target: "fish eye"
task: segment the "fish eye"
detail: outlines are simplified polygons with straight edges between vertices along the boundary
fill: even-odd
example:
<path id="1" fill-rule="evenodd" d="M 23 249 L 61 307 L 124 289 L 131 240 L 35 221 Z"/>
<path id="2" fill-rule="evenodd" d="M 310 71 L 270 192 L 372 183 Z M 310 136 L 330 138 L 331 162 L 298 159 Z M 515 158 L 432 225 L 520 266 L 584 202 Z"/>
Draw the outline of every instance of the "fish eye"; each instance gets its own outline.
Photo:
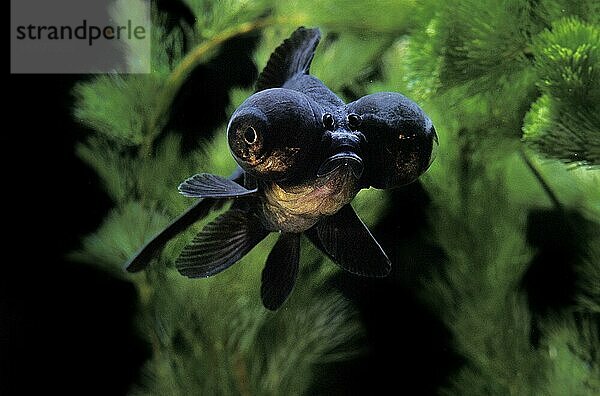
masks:
<path id="1" fill-rule="evenodd" d="M 257 141 L 258 137 L 256 130 L 253 127 L 249 126 L 244 130 L 243 135 L 244 141 L 249 145 L 253 144 Z"/>
<path id="2" fill-rule="evenodd" d="M 330 113 L 325 113 L 322 118 L 322 121 L 325 128 L 329 130 L 333 130 L 335 123 L 335 121 L 333 117 Z"/>
<path id="3" fill-rule="evenodd" d="M 359 127 L 362 122 L 362 118 L 357 114 L 352 113 L 347 116 L 348 125 L 353 129 L 355 129 Z"/>

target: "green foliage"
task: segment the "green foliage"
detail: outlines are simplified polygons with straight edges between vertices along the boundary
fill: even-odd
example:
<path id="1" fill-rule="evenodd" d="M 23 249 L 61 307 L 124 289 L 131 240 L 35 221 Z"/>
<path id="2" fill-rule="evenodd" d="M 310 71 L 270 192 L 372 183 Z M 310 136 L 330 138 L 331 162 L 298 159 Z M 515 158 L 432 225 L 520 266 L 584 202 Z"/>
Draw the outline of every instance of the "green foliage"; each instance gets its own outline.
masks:
<path id="1" fill-rule="evenodd" d="M 122 265 L 132 256 L 148 237 L 154 235 L 168 224 L 168 218 L 165 214 L 144 207 L 138 202 L 133 202 L 123 203 L 122 207 L 114 209 L 107 217 L 96 233 L 88 236 L 83 241 L 81 250 L 71 254 L 71 258 L 80 261 L 99 266 L 120 278 L 127 276 Z"/>
<path id="2" fill-rule="evenodd" d="M 600 313 L 600 173 L 595 169 L 566 167 L 559 161 L 596 166 L 600 163 L 600 104 L 598 3 L 594 1 L 530 0 L 379 1 L 369 3 L 342 1 L 228 1 L 185 0 L 196 19 L 194 25 L 165 30 L 166 15 L 153 14 L 152 71 L 151 75 L 101 76 L 76 86 L 74 116 L 94 132 L 77 150 L 81 158 L 97 172 L 115 207 L 97 231 L 85 239 L 73 258 L 99 266 L 134 283 L 140 293 L 139 327 L 154 352 L 135 394 L 306 394 L 317 375 L 315 364 L 349 358 L 355 355 L 362 326 L 352 307 L 326 284 L 335 267 L 304 242 L 298 283 L 290 299 L 278 313 L 265 312 L 258 297 L 260 270 L 274 240 L 272 235 L 235 266 L 214 278 L 188 281 L 171 268 L 178 251 L 209 219 L 205 220 L 170 244 L 145 274 L 127 275 L 120 268 L 136 249 L 192 202 L 176 194 L 179 181 L 201 170 L 226 175 L 234 168 L 221 126 L 213 141 L 201 143 L 200 148 L 182 155 L 181 140 L 165 127 L 172 99 L 194 66 L 210 59 L 224 41 L 241 33 L 260 31 L 260 43 L 254 55 L 257 66 L 262 69 L 273 49 L 299 25 L 319 26 L 325 36 L 310 70 L 338 93 L 347 97 L 380 91 L 398 91 L 416 100 L 433 119 L 442 145 L 437 159 L 422 181 L 432 200 L 427 240 L 443 251 L 446 257 L 423 273 L 418 293 L 451 331 L 454 348 L 465 364 L 448 378 L 442 394 L 599 394 L 600 362 L 597 317 Z M 579 236 L 586 249 L 576 261 L 577 284 L 573 304 L 542 317 L 531 312 L 521 283 L 535 252 L 526 239 L 526 221 L 531 209 L 577 210 L 590 222 L 592 230 Z M 366 223 L 374 226 L 395 203 L 385 191 L 365 190 L 352 203 Z M 232 89 L 230 114 L 253 90 Z M 545 160 L 524 149 L 522 139 Z M 535 328 L 539 343 L 530 341 Z"/>
<path id="3" fill-rule="evenodd" d="M 531 4 L 524 1 L 467 1 L 449 2 L 442 8 L 437 29 L 436 39 L 443 42 L 438 46 L 442 56 L 439 74 L 442 86 L 450 87 L 461 84 L 467 84 L 474 92 L 481 92 L 488 89 L 493 89 L 504 84 L 510 84 L 527 65 L 526 54 L 528 50 L 528 37 L 540 29 L 537 18 L 532 18 Z"/>
<path id="4" fill-rule="evenodd" d="M 573 101 L 580 105 L 586 105 L 588 101 L 592 105 L 600 100 L 600 88 L 597 83 L 600 76 L 600 28 L 573 18 L 564 18 L 555 23 L 550 30 L 546 30 L 536 37 L 534 41 L 534 54 L 542 83 L 542 89 L 563 101 Z"/>
<path id="5" fill-rule="evenodd" d="M 353 355 L 354 348 L 350 347 L 360 333 L 360 325 L 356 318 L 348 314 L 351 310 L 346 301 L 335 295 L 322 296 L 320 289 L 327 274 L 315 268 L 316 261 L 301 273 L 301 279 L 286 308 L 274 313 L 266 311 L 261 305 L 256 286 L 259 280 L 259 268 L 255 264 L 264 258 L 264 248 L 254 251 L 239 264 L 217 277 L 200 282 L 183 278 L 173 271 L 154 275 L 150 281 L 154 295 L 148 296 L 150 312 L 144 318 L 144 331 L 156 335 L 157 350 L 147 367 L 149 381 L 139 389 L 139 393 L 160 395 L 169 394 L 294 394 L 310 386 L 315 364 L 333 360 L 345 359 Z"/>
<path id="6" fill-rule="evenodd" d="M 537 37 L 533 45 L 538 74 L 541 80 L 538 85 L 544 94 L 533 105 L 525 121 L 524 130 L 524 139 L 547 156 L 560 159 L 566 162 L 578 162 L 591 165 L 600 165 L 600 27 L 572 18 L 564 18 L 552 25 L 552 30 L 546 30 Z"/>
<path id="7" fill-rule="evenodd" d="M 193 31 L 198 40 L 207 39 L 216 35 L 223 31 L 241 23 L 246 22 L 253 21 L 265 15 L 270 6 L 270 2 L 263 0 L 258 0 L 254 1 L 246 0 L 220 0 L 216 1 L 208 0 L 184 0 L 184 2 L 196 17 L 195 23 Z"/>
<path id="8" fill-rule="evenodd" d="M 97 78 L 93 85 L 85 84 L 78 86 L 75 91 L 77 98 L 80 103 L 76 106 L 75 117 L 91 128 L 113 140 L 130 145 L 139 145 L 143 141 L 145 121 L 155 108 L 154 103 L 155 94 L 161 85 L 161 81 L 143 76 L 132 76 L 126 80 L 121 76 L 110 75 Z"/>
<path id="9" fill-rule="evenodd" d="M 578 163 L 584 165 L 596 166 L 600 165 L 600 117 L 599 108 L 590 111 L 589 107 L 567 108 L 559 101 L 548 95 L 543 95 L 533 104 L 524 121 L 524 139 L 529 145 L 550 158 L 556 158 L 569 163 Z"/>
<path id="10" fill-rule="evenodd" d="M 598 363 L 600 348 L 600 329 L 598 324 L 597 317 L 585 317 L 569 316 L 560 321 L 551 321 L 544 324 L 544 332 L 548 335 L 545 339 L 540 352 L 550 363 L 551 370 L 548 374 L 546 388 L 543 393 L 550 395 L 592 395 L 600 393 L 600 367 Z"/>
<path id="11" fill-rule="evenodd" d="M 335 92 L 340 92 L 346 87 L 357 81 L 364 81 L 374 70 L 373 60 L 379 58 L 380 56 L 389 45 L 389 37 L 363 34 L 364 35 L 349 35 L 343 36 L 333 42 L 324 44 L 322 49 L 316 56 L 311 67 L 314 72 L 322 81 L 326 82 L 327 86 Z M 342 74 L 339 69 L 328 67 L 332 64 L 338 64 L 345 65 Z M 347 48 L 352 48 L 352 51 L 348 51 Z"/>
<path id="12" fill-rule="evenodd" d="M 302 24 L 323 27 L 338 32 L 347 32 L 352 34 L 363 35 L 370 32 L 385 35 L 397 36 L 406 33 L 409 28 L 415 26 L 421 14 L 427 14 L 432 12 L 418 7 L 419 2 L 412 0 L 373 0 L 367 5 L 361 2 L 353 2 L 341 0 L 334 0 L 325 2 L 315 1 L 308 1 L 284 0 L 276 3 L 276 13 L 287 17 L 294 16 L 300 20 Z"/>
<path id="13" fill-rule="evenodd" d="M 600 236 L 596 234 L 596 237 L 591 239 L 589 244 L 587 253 L 583 260 L 576 269 L 579 279 L 579 286 L 580 290 L 578 296 L 578 304 L 583 312 L 589 312 L 596 315 L 600 315 L 600 264 Z"/>
<path id="14" fill-rule="evenodd" d="M 533 127 L 544 130 L 533 147 L 554 158 L 567 159 L 557 153 L 571 153 L 572 161 L 596 162 L 598 130 L 597 112 L 586 111 L 598 103 L 589 99 L 599 85 L 593 67 L 574 67 L 580 74 L 564 71 L 574 64 L 556 57 L 543 59 L 539 47 L 548 42 L 577 43 L 570 54 L 589 52 L 585 60 L 590 59 L 598 41 L 592 33 L 598 25 L 581 23 L 583 32 L 571 32 L 563 25 L 575 22 L 561 13 L 557 17 L 551 1 L 534 9 L 526 1 L 492 2 L 453 1 L 441 7 L 433 18 L 423 22 L 421 29 L 406 37 L 399 38 L 383 57 L 383 79 L 367 88 L 369 92 L 396 88 L 417 99 L 432 116 L 440 137 L 440 155 L 424 179 L 433 199 L 436 211 L 430 216 L 436 242 L 448 256 L 443 268 L 424 281 L 423 298 L 435 308 L 454 335 L 455 348 L 468 361 L 443 392 L 450 394 L 593 394 L 597 385 L 588 385 L 600 366 L 599 356 L 594 353 L 573 373 L 570 365 L 578 358 L 568 354 L 548 358 L 548 350 L 531 345 L 532 317 L 520 286 L 533 254 L 525 239 L 525 222 L 529 208 L 548 204 L 537 181 L 523 165 L 519 151 L 518 132 L 524 123 L 525 139 Z M 598 174 L 593 171 L 568 171 L 533 158 L 543 176 L 547 178 L 564 205 L 581 209 L 593 219 L 598 234 L 597 204 L 600 200 Z M 585 323 L 590 323 L 590 315 L 597 314 L 598 302 L 597 276 L 600 258 L 592 246 L 598 240 L 590 239 L 588 253 L 579 264 L 577 310 L 586 314 Z M 543 328 L 542 338 L 544 345 L 563 342 L 559 348 L 597 351 L 597 341 L 575 335 L 570 312 L 552 320 L 552 326 Z M 553 122 L 563 111 L 561 130 L 555 125 L 531 125 L 535 122 Z M 554 91 L 543 83 L 548 80 L 541 70 L 552 70 Z M 526 114 L 539 90 L 545 93 Z M 587 108 L 577 98 L 585 94 Z M 569 334 L 569 340 L 559 339 L 559 334 Z M 573 93 L 574 84 L 579 84 L 580 92 Z M 551 23 L 560 17 L 563 22 Z M 543 29 L 552 24 L 553 30 Z"/>
<path id="15" fill-rule="evenodd" d="M 440 271 L 424 282 L 423 297 L 435 308 L 454 335 L 455 349 L 469 361 L 452 381 L 453 385 L 443 391 L 448 394 L 535 394 L 543 380 L 544 371 L 539 369 L 541 360 L 530 343 L 531 319 L 525 298 L 519 291 L 519 285 L 528 267 L 532 252 L 525 242 L 526 207 L 515 204 L 506 193 L 505 176 L 500 172 L 488 167 L 487 152 L 492 149 L 486 146 L 481 152 L 473 141 L 473 134 L 462 130 L 454 131 L 445 129 L 444 147 L 457 147 L 447 150 L 432 178 L 428 180 L 434 201 L 435 214 L 431 215 L 436 242 L 444 249 L 448 261 Z"/>
<path id="16" fill-rule="evenodd" d="M 385 76 L 430 104 L 436 125 L 443 125 L 440 157 L 425 180 L 438 210 L 431 217 L 437 243 L 445 250 L 448 260 L 443 269 L 425 282 L 424 298 L 435 307 L 454 334 L 455 347 L 468 362 L 451 381 L 444 394 L 594 394 L 598 386 L 592 383 L 600 366 L 599 356 L 594 352 L 583 362 L 571 350 L 596 351 L 598 342 L 589 337 L 579 337 L 574 329 L 572 311 L 549 321 L 553 324 L 542 328 L 542 348 L 531 344 L 532 325 L 536 321 L 531 315 L 520 285 L 533 253 L 525 241 L 525 220 L 530 207 L 543 204 L 536 196 L 541 190 L 536 180 L 517 184 L 526 174 L 518 155 L 515 129 L 524 121 L 526 136 L 533 119 L 549 121 L 560 112 L 550 106 L 548 96 L 544 95 L 534 104 L 530 113 L 524 115 L 534 97 L 535 88 L 544 90 L 540 69 L 559 69 L 559 62 L 543 65 L 536 46 L 548 33 L 540 28 L 549 23 L 543 10 L 528 10 L 526 2 L 498 2 L 495 7 L 487 2 L 477 5 L 467 2 L 452 2 L 442 11 L 446 16 L 429 22 L 426 29 L 400 42 L 392 50 L 406 55 L 406 62 L 398 61 L 398 57 L 385 60 L 400 64 L 406 72 L 404 77 Z M 587 140 L 562 137 L 560 141 L 545 134 L 535 148 L 575 153 L 576 160 L 593 160 L 595 120 L 581 122 L 582 109 L 574 97 L 557 91 L 556 96 L 572 114 L 565 125 L 576 137 L 589 136 Z M 600 199 L 600 191 L 593 184 L 581 185 L 585 178 L 597 179 L 598 175 L 589 174 L 573 183 L 574 176 L 560 169 L 550 174 L 555 165 L 535 160 L 542 174 L 549 177 L 563 203 L 589 209 L 598 227 L 595 206 Z M 584 324 L 590 325 L 590 315 L 597 311 L 597 278 L 600 256 L 590 248 L 589 253 L 579 265 L 580 275 L 577 311 L 585 312 Z M 555 73 L 556 86 L 571 84 L 566 73 Z M 587 76 L 585 92 L 599 86 Z M 550 345 L 564 354 L 549 353 Z M 565 33 L 565 40 L 578 40 Z M 593 46 L 596 41 L 590 40 L 587 44 Z"/>
<path id="17" fill-rule="evenodd" d="M 99 174 L 105 185 L 106 190 L 115 202 L 122 202 L 129 199 L 135 199 L 151 204 L 163 201 L 167 197 L 174 200 L 178 197 L 177 187 L 182 180 L 199 170 L 215 169 L 202 164 L 208 162 L 202 152 L 213 150 L 213 144 L 209 145 L 200 152 L 182 155 L 180 138 L 175 135 L 170 135 L 157 147 L 154 156 L 133 157 L 127 148 L 101 138 L 90 138 L 87 143 L 78 146 L 78 154 L 86 162 Z M 218 165 L 219 172 L 226 168 L 224 174 L 233 169 L 233 163 L 228 166 Z M 185 206 L 179 205 L 176 209 L 180 210 Z"/>

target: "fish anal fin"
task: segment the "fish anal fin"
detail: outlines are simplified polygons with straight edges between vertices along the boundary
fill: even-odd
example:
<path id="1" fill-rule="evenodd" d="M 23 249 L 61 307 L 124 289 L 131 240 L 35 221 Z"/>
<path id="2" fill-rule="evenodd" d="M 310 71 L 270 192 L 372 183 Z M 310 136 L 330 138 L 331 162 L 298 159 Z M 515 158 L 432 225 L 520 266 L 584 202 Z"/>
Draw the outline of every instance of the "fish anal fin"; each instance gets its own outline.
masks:
<path id="1" fill-rule="evenodd" d="M 270 310 L 277 310 L 286 300 L 290 294 L 294 286 L 298 272 L 300 252 L 300 234 L 286 233 L 282 233 L 268 256 L 261 278 L 261 298 L 264 306 Z"/>

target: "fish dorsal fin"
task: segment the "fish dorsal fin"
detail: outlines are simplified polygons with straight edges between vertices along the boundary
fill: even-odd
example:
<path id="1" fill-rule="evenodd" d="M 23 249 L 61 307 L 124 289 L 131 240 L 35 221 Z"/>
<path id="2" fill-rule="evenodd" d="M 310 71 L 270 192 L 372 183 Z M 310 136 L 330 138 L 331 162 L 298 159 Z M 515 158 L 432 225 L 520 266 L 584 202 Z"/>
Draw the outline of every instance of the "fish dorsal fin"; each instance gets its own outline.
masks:
<path id="1" fill-rule="evenodd" d="M 358 275 L 370 277 L 384 277 L 389 274 L 391 267 L 391 262 L 378 243 L 350 205 L 348 204 L 333 215 L 324 218 L 312 228 L 306 231 L 306 234 L 313 243 L 322 250 L 337 264 L 346 271 Z"/>
<path id="2" fill-rule="evenodd" d="M 230 209 L 212 222 L 206 225 L 202 230 L 183 250 L 175 263 L 177 270 L 182 274 L 191 278 L 207 277 L 218 273 L 226 269 L 238 261 L 263 239 L 269 234 L 261 225 L 259 220 L 253 215 L 241 209 Z"/>
<path id="3" fill-rule="evenodd" d="M 256 85 L 256 92 L 271 88 L 281 87 L 286 81 L 299 74 L 308 74 L 311 62 L 314 56 L 315 50 L 320 40 L 321 36 L 319 29 L 308 29 L 301 26 L 275 50 L 271 55 L 266 66 L 259 76 Z"/>

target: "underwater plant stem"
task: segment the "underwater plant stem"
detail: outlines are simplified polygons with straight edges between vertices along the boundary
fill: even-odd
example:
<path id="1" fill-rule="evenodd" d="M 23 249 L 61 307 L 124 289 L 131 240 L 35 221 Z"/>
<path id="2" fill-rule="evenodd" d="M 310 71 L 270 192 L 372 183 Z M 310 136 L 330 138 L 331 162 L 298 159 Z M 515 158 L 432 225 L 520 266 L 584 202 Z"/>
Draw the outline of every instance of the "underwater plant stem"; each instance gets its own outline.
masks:
<path id="1" fill-rule="evenodd" d="M 555 207 L 557 209 L 561 211 L 563 210 L 563 206 L 554 192 L 544 178 L 540 172 L 528 156 L 523 148 L 520 149 L 520 154 L 528 168 L 533 174 L 536 178 L 549 199 Z"/>
<path id="2" fill-rule="evenodd" d="M 140 156 L 144 157 L 152 154 L 153 143 L 160 134 L 164 125 L 172 104 L 179 90 L 196 66 L 198 66 L 212 51 L 225 42 L 239 35 L 245 34 L 272 25 L 290 22 L 290 18 L 278 17 L 266 17 L 257 20 L 243 23 L 222 31 L 211 38 L 199 44 L 190 51 L 173 70 L 169 76 L 162 93 L 157 99 L 158 103 L 154 114 L 148 122 L 147 129 L 140 151 Z"/>

